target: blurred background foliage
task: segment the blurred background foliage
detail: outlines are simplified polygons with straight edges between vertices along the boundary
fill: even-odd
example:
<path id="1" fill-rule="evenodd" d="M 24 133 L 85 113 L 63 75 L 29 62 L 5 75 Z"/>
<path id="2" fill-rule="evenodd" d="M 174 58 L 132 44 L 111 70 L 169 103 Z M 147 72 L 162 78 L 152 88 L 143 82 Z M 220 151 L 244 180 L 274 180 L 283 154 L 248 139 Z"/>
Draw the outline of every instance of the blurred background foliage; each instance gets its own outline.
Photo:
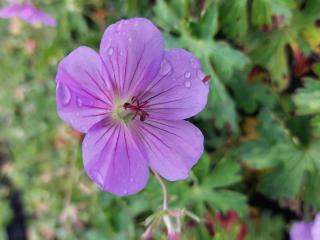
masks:
<path id="1" fill-rule="evenodd" d="M 286 239 L 292 222 L 299 219 L 310 220 L 320 207 L 320 0 L 130 0 L 126 1 L 90 0 L 38 0 L 33 3 L 58 19 L 57 28 L 30 26 L 16 20 L 0 20 L 0 240 L 10 236 L 20 240 L 25 234 L 30 239 L 139 239 L 144 230 L 143 221 L 161 206 L 161 189 L 152 176 L 145 190 L 135 196 L 120 198 L 101 192 L 86 176 L 82 166 L 81 151 L 82 136 L 63 123 L 57 116 L 55 108 L 55 74 L 57 62 L 75 48 L 85 44 L 97 50 L 104 29 L 118 19 L 139 16 L 150 18 L 163 32 L 167 48 L 182 47 L 191 51 L 200 59 L 206 74 L 210 75 L 210 94 L 207 108 L 198 116 L 191 120 L 201 128 L 205 135 L 206 151 L 188 179 L 182 182 L 168 183 L 171 195 L 170 204 L 173 208 L 186 208 L 201 218 L 200 224 L 185 218 L 182 239 L 262 239 Z M 165 239 L 165 233 L 160 228 L 154 239 Z"/>

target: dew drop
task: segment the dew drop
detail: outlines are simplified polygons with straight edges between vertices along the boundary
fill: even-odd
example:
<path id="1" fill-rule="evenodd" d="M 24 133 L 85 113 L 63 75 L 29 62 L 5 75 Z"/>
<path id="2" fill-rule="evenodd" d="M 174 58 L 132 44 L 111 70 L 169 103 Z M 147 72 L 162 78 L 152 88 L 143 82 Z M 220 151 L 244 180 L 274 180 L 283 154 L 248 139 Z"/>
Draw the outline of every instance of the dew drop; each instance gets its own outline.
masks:
<path id="1" fill-rule="evenodd" d="M 191 81 L 187 80 L 189 81 L 185 81 L 184 84 L 185 87 L 190 88 L 192 84 L 191 85 Z"/>
<path id="2" fill-rule="evenodd" d="M 76 102 L 78 107 L 82 108 L 81 107 L 83 106 L 82 100 L 79 98 L 77 98 Z"/>
<path id="3" fill-rule="evenodd" d="M 191 58 L 190 61 L 191 67 L 195 69 L 199 67 L 199 65 L 196 61 L 195 59 Z"/>
<path id="4" fill-rule="evenodd" d="M 65 85 L 59 83 L 57 86 L 57 89 L 59 97 L 61 100 L 63 105 L 66 105 L 70 103 L 71 97 L 71 93 L 68 87 Z"/>
<path id="5" fill-rule="evenodd" d="M 125 196 L 128 192 L 128 190 L 126 189 L 125 190 L 124 188 L 123 193 Z"/>
<path id="6" fill-rule="evenodd" d="M 103 183 L 103 178 L 100 172 L 98 171 L 96 175 L 96 179 L 97 183 L 101 189 L 102 187 L 103 189 L 104 184 Z"/>
<path id="7" fill-rule="evenodd" d="M 135 182 L 134 181 L 133 177 L 131 177 L 130 180 L 131 183 Z"/>
<path id="8" fill-rule="evenodd" d="M 164 59 L 161 64 L 161 68 L 160 72 L 163 76 L 164 75 L 168 74 L 171 70 L 172 68 L 169 62 L 165 59 Z"/>
<path id="9" fill-rule="evenodd" d="M 112 55 L 114 50 L 113 49 L 111 46 L 108 50 L 108 55 L 112 56 L 110 55 Z"/>
<path id="10" fill-rule="evenodd" d="M 119 52 L 120 56 L 123 56 L 123 51 L 121 49 Z"/>
<path id="11" fill-rule="evenodd" d="M 190 78 L 191 74 L 188 70 L 187 73 L 186 71 L 184 75 L 185 77 L 186 78 Z"/>

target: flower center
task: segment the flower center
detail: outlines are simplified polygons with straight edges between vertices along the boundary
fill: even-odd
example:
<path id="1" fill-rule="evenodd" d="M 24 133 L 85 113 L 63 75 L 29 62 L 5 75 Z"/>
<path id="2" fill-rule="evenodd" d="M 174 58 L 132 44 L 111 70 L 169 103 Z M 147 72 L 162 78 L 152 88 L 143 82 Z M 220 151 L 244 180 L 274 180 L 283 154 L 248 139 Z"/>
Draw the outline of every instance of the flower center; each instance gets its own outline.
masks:
<path id="1" fill-rule="evenodd" d="M 131 101 L 116 101 L 114 110 L 112 114 L 113 119 L 120 120 L 124 121 L 126 123 L 134 119 L 138 116 L 139 116 L 140 121 L 145 121 L 146 117 L 150 115 L 142 108 L 146 106 L 147 102 L 145 102 L 141 104 L 137 97 L 135 97 L 135 96 L 131 98 Z"/>

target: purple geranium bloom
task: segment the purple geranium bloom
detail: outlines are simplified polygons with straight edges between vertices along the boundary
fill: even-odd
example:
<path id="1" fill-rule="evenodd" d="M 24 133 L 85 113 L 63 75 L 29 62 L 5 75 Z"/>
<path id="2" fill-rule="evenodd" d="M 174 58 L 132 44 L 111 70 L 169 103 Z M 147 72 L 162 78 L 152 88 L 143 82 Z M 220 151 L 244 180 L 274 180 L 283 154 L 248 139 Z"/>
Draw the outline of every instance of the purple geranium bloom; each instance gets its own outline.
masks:
<path id="1" fill-rule="evenodd" d="M 27 1 L 20 3 L 17 1 L 11 1 L 11 3 L 7 6 L 2 9 L 0 9 L 0 18 L 19 18 L 28 23 L 33 25 L 38 24 L 45 24 L 51 26 L 56 26 L 56 20 L 52 17 L 43 12 L 43 11 L 39 10 L 32 5 L 31 2 Z"/>
<path id="2" fill-rule="evenodd" d="M 292 225 L 290 232 L 290 239 L 293 240 L 320 240 L 320 214 L 319 212 L 316 216 L 314 221 L 312 222 L 307 222 L 301 221 L 303 222 L 297 222 Z"/>
<path id="3" fill-rule="evenodd" d="M 56 95 L 58 112 L 61 118 L 77 130 L 86 134 L 83 144 L 83 160 L 85 169 L 89 177 L 98 184 L 101 190 L 110 192 L 117 195 L 129 195 L 140 191 L 146 184 L 149 173 L 148 166 L 168 180 L 173 181 L 187 178 L 190 170 L 200 157 L 203 151 L 203 135 L 199 129 L 184 119 L 189 118 L 200 112 L 206 105 L 208 93 L 208 87 L 199 62 L 192 54 L 182 49 L 173 49 L 165 51 L 161 33 L 149 20 L 142 18 L 134 18 L 127 20 L 122 20 L 108 27 L 105 32 L 101 42 L 99 54 L 87 47 L 83 46 L 73 51 L 59 63 L 56 79 L 57 87 Z"/>

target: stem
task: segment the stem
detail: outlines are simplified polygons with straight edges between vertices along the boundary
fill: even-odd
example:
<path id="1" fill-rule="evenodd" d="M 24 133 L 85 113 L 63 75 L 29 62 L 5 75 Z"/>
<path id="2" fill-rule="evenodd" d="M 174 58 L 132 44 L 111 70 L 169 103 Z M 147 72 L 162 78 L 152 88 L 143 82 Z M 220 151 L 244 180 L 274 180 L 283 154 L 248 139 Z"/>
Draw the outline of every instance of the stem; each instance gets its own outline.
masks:
<path id="1" fill-rule="evenodd" d="M 167 210 L 168 208 L 169 196 L 167 188 L 164 182 L 160 176 L 152 169 L 151 169 L 160 185 L 162 189 L 163 193 L 163 210 Z"/>
<path id="2" fill-rule="evenodd" d="M 167 188 L 162 178 L 152 169 L 151 169 L 160 185 L 162 189 L 163 193 L 163 210 L 167 210 L 168 208 L 169 196 Z M 163 220 L 167 228 L 168 236 L 169 236 L 173 233 L 175 233 L 175 230 L 172 224 L 171 219 L 169 215 L 165 214 L 163 218 Z"/>

